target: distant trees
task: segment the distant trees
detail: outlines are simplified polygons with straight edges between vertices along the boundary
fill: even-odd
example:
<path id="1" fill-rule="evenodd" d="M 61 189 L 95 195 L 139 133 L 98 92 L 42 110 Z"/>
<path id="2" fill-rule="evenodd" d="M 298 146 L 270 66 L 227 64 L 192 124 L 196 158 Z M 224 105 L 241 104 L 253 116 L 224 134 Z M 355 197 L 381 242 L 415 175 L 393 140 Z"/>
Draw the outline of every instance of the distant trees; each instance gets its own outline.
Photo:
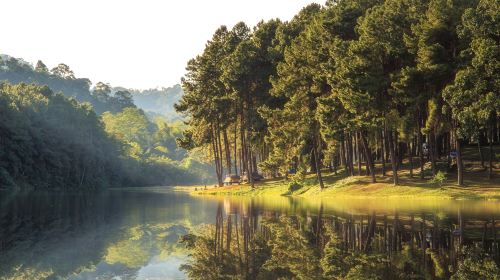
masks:
<path id="1" fill-rule="evenodd" d="M 52 69 L 51 68 L 51 72 L 52 74 L 64 79 L 74 80 L 75 78 L 74 72 L 70 69 L 70 67 L 63 63 L 61 63 Z"/>
<path id="2" fill-rule="evenodd" d="M 0 187 L 68 188 L 104 188 L 108 186 L 138 186 L 160 184 L 200 183 L 204 180 L 211 180 L 206 174 L 208 167 L 190 157 L 176 146 L 175 138 L 181 135 L 181 131 L 159 120 L 155 123 L 150 122 L 143 111 L 134 107 L 128 107 L 114 115 L 108 111 L 99 118 L 88 103 L 79 103 L 60 94 L 55 94 L 46 86 L 0 83 Z M 130 96 L 124 92 L 118 95 L 128 100 Z"/>
<path id="3" fill-rule="evenodd" d="M 47 85 L 55 92 L 61 92 L 66 96 L 73 97 L 80 102 L 89 102 L 97 114 L 101 114 L 107 111 L 118 112 L 127 107 L 135 107 L 131 94 L 125 90 L 118 90 L 112 95 L 113 88 L 105 83 L 100 82 L 96 84 L 92 91 L 90 87 L 92 84 L 90 80 L 83 78 L 76 78 L 73 71 L 65 64 L 61 63 L 49 71 L 47 67 L 40 59 L 35 66 L 35 68 L 19 59 L 11 58 L 5 61 L 0 61 L 0 81 L 4 80 L 13 84 L 22 83 L 35 83 L 41 85 Z"/>
<path id="4" fill-rule="evenodd" d="M 35 71 L 37 72 L 44 73 L 48 73 L 49 71 L 46 65 L 40 60 L 38 60 L 36 65 L 35 67 Z"/>
<path id="5" fill-rule="evenodd" d="M 319 184 L 323 188 L 321 170 L 325 166 L 333 168 L 342 165 L 348 175 L 361 175 L 362 165 L 374 183 L 377 179 L 376 161 L 381 163 L 382 175 L 391 169 L 394 185 L 399 184 L 399 173 L 404 159 L 408 159 L 411 178 L 418 160 L 420 177 L 426 177 L 426 161 L 430 162 L 429 173 L 436 175 L 440 158 L 447 157 L 456 161 L 457 184 L 462 185 L 464 168 L 461 147 L 464 143 L 486 139 L 490 145 L 499 138 L 498 58 L 499 54 L 498 23 L 499 5 L 494 1 L 448 1 L 440 0 L 418 1 L 408 0 L 352 1 L 329 1 L 323 6 L 313 4 L 306 7 L 289 22 L 271 21 L 259 23 L 252 31 L 241 22 L 230 31 L 224 26 L 217 30 L 203 53 L 188 63 L 187 74 L 182 83 L 185 93 L 176 110 L 188 114 L 190 127 L 179 141 L 187 148 L 208 147 L 216 165 L 219 179 L 232 172 L 254 172 L 258 169 L 271 175 L 287 175 L 291 169 L 301 174 L 307 171 L 316 172 Z M 490 175 L 494 154 L 490 148 Z M 385 167 L 390 160 L 390 168 Z"/>
<path id="6" fill-rule="evenodd" d="M 180 85 L 176 85 L 166 88 L 158 88 L 142 90 L 138 90 L 128 89 L 131 94 L 132 92 L 134 104 L 138 107 L 142 109 L 148 114 L 161 115 L 165 117 L 169 121 L 177 121 L 182 119 L 181 114 L 175 111 L 174 104 L 178 102 L 183 94 L 182 89 Z M 126 89 L 120 88 L 115 88 L 116 91 L 121 91 Z"/>
<path id="7" fill-rule="evenodd" d="M 99 119 L 87 104 L 79 104 L 58 94 L 54 94 L 48 87 L 22 84 L 16 85 L 0 83 L 0 142 L 0 185 L 4 187 L 29 185 L 44 188 L 93 187 L 103 187 L 120 183 L 123 178 L 123 172 L 118 161 L 120 154 L 112 140 L 108 138 L 101 126 Z"/>

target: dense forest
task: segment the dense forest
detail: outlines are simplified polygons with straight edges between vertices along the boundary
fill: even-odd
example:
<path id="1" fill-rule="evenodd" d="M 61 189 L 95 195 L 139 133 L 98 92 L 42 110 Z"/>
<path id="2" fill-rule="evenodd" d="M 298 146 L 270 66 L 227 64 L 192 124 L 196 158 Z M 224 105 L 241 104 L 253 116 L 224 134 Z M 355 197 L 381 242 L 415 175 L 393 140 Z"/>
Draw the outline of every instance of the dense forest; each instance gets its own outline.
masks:
<path id="1" fill-rule="evenodd" d="M 86 78 L 76 78 L 74 73 L 68 65 L 61 63 L 50 70 L 40 59 L 34 67 L 21 59 L 14 58 L 3 54 L 0 63 L 0 81 L 7 81 L 13 84 L 17 84 L 23 82 L 29 84 L 47 85 L 53 92 L 62 92 L 65 96 L 74 98 L 80 102 L 89 102 L 92 106 L 94 111 L 98 114 L 108 111 L 117 112 L 124 108 L 133 105 L 132 96 L 124 90 L 115 92 L 115 94 L 111 96 L 111 87 L 103 82 L 97 83 L 94 89 L 90 89 L 92 84 L 90 80 Z"/>
<path id="2" fill-rule="evenodd" d="M 175 140 L 182 135 L 183 126 L 178 123 L 167 122 L 163 117 L 148 118 L 144 111 L 136 107 L 131 93 L 126 90 L 115 90 L 107 84 L 98 82 L 91 91 L 89 79 L 77 79 L 66 64 L 60 64 L 49 72 L 40 60 L 34 68 L 24 61 L 2 55 L 0 76 L 0 103 L 0 187 L 71 188 L 103 188 L 109 186 L 132 186 L 186 184 L 200 183 L 211 181 L 210 165 L 203 162 L 202 158 L 179 147 Z"/>
<path id="3" fill-rule="evenodd" d="M 375 183 L 378 175 L 391 175 L 396 186 L 399 182 L 398 171 L 404 162 L 410 165 L 410 177 L 428 178 L 436 175 L 442 167 L 438 162 L 448 162 L 446 169 L 456 174 L 458 186 L 463 184 L 464 170 L 462 147 L 473 144 L 479 151 L 489 149 L 489 158 L 482 158 L 485 176 L 492 176 L 495 158 L 492 147 L 500 138 L 500 76 L 500 3 L 496 0 L 424 0 L 330 0 L 324 5 L 312 4 L 304 8 L 290 21 L 270 20 L 261 22 L 252 29 L 241 21 L 231 29 L 221 26 L 207 43 L 204 52 L 188 62 L 182 85 L 185 93 L 175 108 L 189 117 L 189 126 L 179 141 L 185 149 L 202 148 L 214 159 L 218 181 L 221 186 L 224 174 L 264 172 L 270 176 L 316 172 L 319 185 L 323 188 L 322 169 L 328 167 L 333 171 L 341 168 L 350 176 L 362 171 L 361 164 L 366 166 L 366 175 Z M 254 177 L 249 175 L 252 186 Z"/>

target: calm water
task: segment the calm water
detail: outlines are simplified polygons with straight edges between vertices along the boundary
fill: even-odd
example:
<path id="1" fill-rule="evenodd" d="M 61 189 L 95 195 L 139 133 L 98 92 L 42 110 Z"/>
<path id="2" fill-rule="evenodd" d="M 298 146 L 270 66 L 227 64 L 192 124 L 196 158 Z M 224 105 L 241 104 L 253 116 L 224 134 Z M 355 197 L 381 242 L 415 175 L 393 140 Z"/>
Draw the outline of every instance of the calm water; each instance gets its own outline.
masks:
<path id="1" fill-rule="evenodd" d="M 370 217 L 378 220 L 380 225 L 389 217 L 389 225 L 396 219 L 401 219 L 401 224 L 408 223 L 410 216 L 417 220 L 440 221 L 441 228 L 447 229 L 452 234 L 459 222 L 459 215 L 468 230 L 465 236 L 482 238 L 482 230 L 488 222 L 486 239 L 493 238 L 494 233 L 491 221 L 500 221 L 500 203 L 493 202 L 419 201 L 407 201 L 400 203 L 393 201 L 363 200 L 314 201 L 293 199 L 284 197 L 262 199 L 191 197 L 185 193 L 172 191 L 166 188 L 139 190 L 113 190 L 98 194 L 66 194 L 41 192 L 15 196 L 0 192 L 0 279 L 180 279 L 187 279 L 185 273 L 179 270 L 179 266 L 188 260 L 188 252 L 184 245 L 178 242 L 179 238 L 205 224 L 214 224 L 221 207 L 224 214 L 253 215 L 258 221 L 265 217 L 285 215 L 307 216 L 310 221 L 316 217 L 335 217 L 335 221 L 358 221 L 362 230 L 368 226 Z M 415 229 L 420 226 L 415 221 Z"/>

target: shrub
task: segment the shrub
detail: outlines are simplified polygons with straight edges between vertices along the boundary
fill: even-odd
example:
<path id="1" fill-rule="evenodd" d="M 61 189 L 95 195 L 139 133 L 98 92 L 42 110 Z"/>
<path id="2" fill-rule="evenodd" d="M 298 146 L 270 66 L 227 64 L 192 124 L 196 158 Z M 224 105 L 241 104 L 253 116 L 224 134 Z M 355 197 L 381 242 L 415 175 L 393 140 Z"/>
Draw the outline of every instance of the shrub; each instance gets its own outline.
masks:
<path id="1" fill-rule="evenodd" d="M 442 187 L 443 182 L 447 179 L 446 175 L 447 174 L 441 171 L 438 171 L 430 181 L 431 183 L 439 185 L 439 187 Z"/>

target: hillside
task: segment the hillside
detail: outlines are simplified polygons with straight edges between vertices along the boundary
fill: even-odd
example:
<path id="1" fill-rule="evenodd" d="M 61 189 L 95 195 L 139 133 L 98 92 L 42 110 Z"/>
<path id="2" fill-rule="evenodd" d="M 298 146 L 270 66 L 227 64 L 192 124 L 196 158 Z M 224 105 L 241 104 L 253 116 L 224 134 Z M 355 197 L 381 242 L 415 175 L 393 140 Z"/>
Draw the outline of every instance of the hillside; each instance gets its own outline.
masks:
<path id="1" fill-rule="evenodd" d="M 183 94 L 182 87 L 178 84 L 171 87 L 142 90 L 132 89 L 126 89 L 119 87 L 114 88 L 114 90 L 126 90 L 132 93 L 134 103 L 138 107 L 144 110 L 149 115 L 159 115 L 164 116 L 167 120 L 172 121 L 182 119 L 182 115 L 176 112 L 173 105 L 180 100 Z"/>

